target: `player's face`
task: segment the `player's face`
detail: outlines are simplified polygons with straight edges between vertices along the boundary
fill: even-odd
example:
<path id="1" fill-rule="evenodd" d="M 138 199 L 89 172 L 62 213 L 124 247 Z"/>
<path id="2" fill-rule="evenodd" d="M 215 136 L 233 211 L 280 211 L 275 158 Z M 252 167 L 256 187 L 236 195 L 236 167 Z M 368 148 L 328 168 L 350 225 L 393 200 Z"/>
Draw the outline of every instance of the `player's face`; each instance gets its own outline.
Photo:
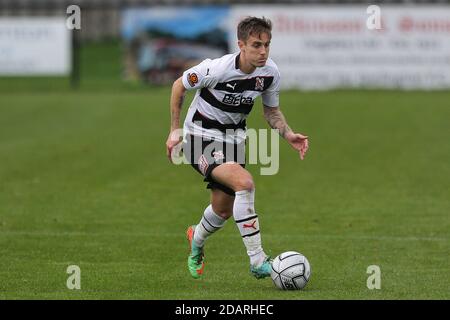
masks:
<path id="1" fill-rule="evenodd" d="M 241 50 L 241 53 L 245 55 L 245 59 L 248 63 L 254 67 L 262 67 L 265 65 L 269 55 L 270 45 L 270 36 L 266 33 L 262 33 L 258 36 L 250 35 L 246 42 L 240 41 L 239 46 Z"/>

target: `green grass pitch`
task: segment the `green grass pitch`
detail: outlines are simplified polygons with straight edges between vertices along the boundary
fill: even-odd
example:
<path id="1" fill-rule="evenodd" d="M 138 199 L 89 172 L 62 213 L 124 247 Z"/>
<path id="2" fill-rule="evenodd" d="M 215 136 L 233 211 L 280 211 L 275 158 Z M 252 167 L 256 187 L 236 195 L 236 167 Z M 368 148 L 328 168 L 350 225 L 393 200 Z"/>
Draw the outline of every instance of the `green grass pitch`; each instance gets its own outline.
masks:
<path id="1" fill-rule="evenodd" d="M 82 51 L 81 90 L 67 90 L 67 79 L 0 79 L 0 299 L 449 299 L 450 159 L 449 92 L 342 91 L 309 93 L 283 92 L 281 96 L 282 109 L 292 127 L 310 136 L 311 144 L 306 160 L 300 161 L 296 153 L 284 142 L 280 140 L 280 171 L 275 176 L 260 176 L 258 165 L 248 165 L 256 184 L 256 209 L 260 216 L 263 245 L 272 256 L 288 250 L 298 250 L 308 257 L 312 267 L 312 278 L 304 291 L 282 292 L 276 289 L 270 279 L 256 280 L 249 275 L 248 259 L 237 229 L 232 220 L 207 242 L 205 278 L 200 280 L 191 279 L 186 266 L 188 248 L 183 234 L 187 226 L 198 221 L 210 197 L 201 178 L 191 167 L 170 165 L 164 154 L 169 122 L 169 88 L 149 89 L 136 84 L 124 85 L 120 80 L 120 44 L 85 45 Z M 69 290 L 66 286 L 68 265 L 78 265 L 81 270 L 81 290 Z M 369 290 L 366 286 L 370 264 L 381 267 L 381 290 Z M 259 101 L 249 119 L 249 127 L 266 129 Z"/>
<path id="2" fill-rule="evenodd" d="M 0 299 L 449 299 L 449 262 L 450 92 L 339 91 L 308 93 L 290 91 L 281 93 L 282 108 L 292 128 L 310 136 L 310 150 L 304 162 L 284 141 L 280 141 L 280 170 L 276 176 L 260 176 L 258 164 L 248 166 L 256 185 L 256 209 L 260 216 L 263 244 L 266 251 L 273 256 L 288 250 L 300 251 L 308 257 L 312 267 L 311 279 L 305 290 L 294 292 L 277 291 L 270 279 L 258 280 L 251 277 L 245 250 L 233 220 L 207 241 L 205 276 L 200 280 L 191 279 L 186 266 L 188 249 L 184 234 L 187 225 L 197 222 L 210 198 L 200 175 L 189 166 L 173 166 L 166 160 L 165 145 L 169 122 L 169 88 L 148 90 L 106 90 L 2 92 L 0 99 Z M 381 267 L 381 290 L 370 290 L 366 287 L 367 269 L 371 264 Z M 81 290 L 69 290 L 66 286 L 68 265 L 78 265 L 81 270 Z M 249 118 L 249 127 L 266 128 L 259 100 Z"/>

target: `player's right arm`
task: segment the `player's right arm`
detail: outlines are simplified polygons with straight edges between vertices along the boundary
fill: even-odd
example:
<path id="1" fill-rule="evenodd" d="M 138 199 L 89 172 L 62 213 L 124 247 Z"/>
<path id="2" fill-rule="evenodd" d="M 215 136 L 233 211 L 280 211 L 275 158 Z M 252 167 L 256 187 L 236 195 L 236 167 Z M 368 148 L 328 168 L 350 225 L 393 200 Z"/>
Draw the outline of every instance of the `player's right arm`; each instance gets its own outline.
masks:
<path id="1" fill-rule="evenodd" d="M 171 115 L 170 132 L 166 142 L 166 150 L 169 161 L 173 162 L 172 161 L 171 156 L 172 150 L 177 144 L 181 142 L 182 134 L 181 136 L 180 121 L 180 116 L 182 107 L 184 100 L 186 89 L 182 82 L 182 78 L 180 77 L 173 83 L 170 101 L 170 111 Z"/>
<path id="2" fill-rule="evenodd" d="M 182 132 L 180 125 L 180 118 L 181 110 L 185 95 L 187 90 L 195 90 L 207 87 L 214 87 L 217 83 L 217 79 L 213 75 L 211 69 L 211 59 L 205 59 L 199 64 L 185 71 L 182 76 L 175 81 L 172 87 L 171 100 L 170 98 L 171 120 L 171 126 L 169 136 L 166 143 L 167 156 L 172 163 L 171 155 L 172 150 L 177 144 L 181 142 Z"/>

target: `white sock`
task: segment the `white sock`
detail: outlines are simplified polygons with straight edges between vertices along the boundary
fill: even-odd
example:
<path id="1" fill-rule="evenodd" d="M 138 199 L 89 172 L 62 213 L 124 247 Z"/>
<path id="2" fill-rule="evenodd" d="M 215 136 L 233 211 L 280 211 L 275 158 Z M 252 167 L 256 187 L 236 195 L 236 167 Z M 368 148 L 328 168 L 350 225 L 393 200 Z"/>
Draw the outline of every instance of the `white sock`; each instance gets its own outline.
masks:
<path id="1" fill-rule="evenodd" d="M 238 227 L 249 257 L 251 265 L 258 266 L 262 264 L 266 257 L 262 247 L 258 216 L 255 212 L 254 207 L 254 191 L 243 190 L 241 191 L 235 192 L 235 198 L 233 210 L 233 216 Z"/>
<path id="2" fill-rule="evenodd" d="M 207 238 L 215 232 L 221 229 L 225 224 L 226 220 L 216 214 L 213 210 L 211 203 L 205 210 L 201 220 L 197 225 L 194 232 L 194 236 L 193 240 L 198 247 L 203 247 L 205 242 Z"/>

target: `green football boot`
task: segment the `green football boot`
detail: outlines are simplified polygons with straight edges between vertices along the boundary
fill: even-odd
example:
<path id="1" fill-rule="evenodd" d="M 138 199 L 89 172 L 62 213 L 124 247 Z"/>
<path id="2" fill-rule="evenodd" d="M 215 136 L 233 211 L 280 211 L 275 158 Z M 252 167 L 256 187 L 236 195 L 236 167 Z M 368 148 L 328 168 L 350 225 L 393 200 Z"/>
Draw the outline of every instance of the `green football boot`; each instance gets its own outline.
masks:
<path id="1" fill-rule="evenodd" d="M 188 268 L 190 273 L 193 278 L 198 279 L 203 275 L 204 267 L 205 266 L 204 259 L 204 254 L 203 249 L 196 246 L 193 240 L 194 236 L 194 233 L 196 225 L 193 225 L 188 228 L 186 232 L 187 240 L 189 241 L 190 249 L 190 253 L 188 257 Z"/>
<path id="2" fill-rule="evenodd" d="M 251 265 L 250 270 L 251 273 L 255 278 L 260 279 L 264 278 L 269 277 L 271 276 L 272 266 L 272 262 L 273 260 L 268 256 L 262 264 L 258 267 Z"/>

